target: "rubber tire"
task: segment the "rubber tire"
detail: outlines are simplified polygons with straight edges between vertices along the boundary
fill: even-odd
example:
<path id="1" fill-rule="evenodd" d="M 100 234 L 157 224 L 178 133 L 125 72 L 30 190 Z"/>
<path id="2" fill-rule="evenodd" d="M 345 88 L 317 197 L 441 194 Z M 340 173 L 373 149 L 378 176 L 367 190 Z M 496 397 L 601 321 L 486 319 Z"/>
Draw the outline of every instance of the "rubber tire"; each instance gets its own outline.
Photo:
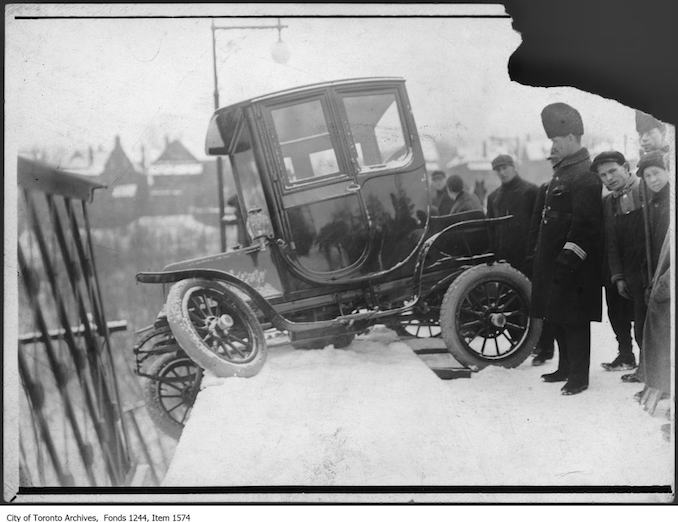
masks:
<path id="1" fill-rule="evenodd" d="M 185 279 L 172 286 L 167 297 L 166 310 L 169 325 L 177 341 L 184 351 L 202 368 L 210 371 L 219 377 L 250 377 L 256 375 L 261 369 L 266 359 L 267 349 L 263 330 L 255 314 L 247 303 L 231 289 L 219 282 L 197 279 Z M 244 317 L 242 318 L 249 328 L 254 343 L 255 357 L 250 361 L 243 363 L 234 363 L 226 360 L 215 353 L 204 343 L 183 311 L 183 302 L 187 292 L 197 286 L 203 288 L 208 288 L 221 292 Z"/>
<path id="2" fill-rule="evenodd" d="M 148 378 L 143 389 L 146 407 L 150 418 L 154 423 L 162 432 L 176 440 L 180 438 L 184 425 L 176 420 L 168 414 L 161 401 L 159 391 L 160 382 L 152 378 Z M 195 366 L 195 364 L 188 356 L 175 353 L 167 353 L 157 358 L 149 368 L 148 373 L 152 375 L 161 376 L 163 371 L 168 364 L 177 360 L 185 359 Z"/>
<path id="3" fill-rule="evenodd" d="M 339 336 L 332 339 L 332 343 L 335 349 L 342 349 L 346 348 L 351 345 L 356 335 L 349 333 L 344 335 Z"/>
<path id="4" fill-rule="evenodd" d="M 507 263 L 497 263 L 490 265 L 477 265 L 465 271 L 456 278 L 448 288 L 444 297 L 441 308 L 440 324 L 442 329 L 442 337 L 447 348 L 456 360 L 465 366 L 474 370 L 479 370 L 489 365 L 511 368 L 517 367 L 529 357 L 538 341 L 541 333 L 541 321 L 530 317 L 528 325 L 528 331 L 521 345 L 516 351 L 505 358 L 495 360 L 483 358 L 467 348 L 464 341 L 460 339 L 456 325 L 456 313 L 457 307 L 469 290 L 478 284 L 490 280 L 498 280 L 510 284 L 513 288 L 518 290 L 529 306 L 531 295 L 531 283 L 523 274 Z"/>

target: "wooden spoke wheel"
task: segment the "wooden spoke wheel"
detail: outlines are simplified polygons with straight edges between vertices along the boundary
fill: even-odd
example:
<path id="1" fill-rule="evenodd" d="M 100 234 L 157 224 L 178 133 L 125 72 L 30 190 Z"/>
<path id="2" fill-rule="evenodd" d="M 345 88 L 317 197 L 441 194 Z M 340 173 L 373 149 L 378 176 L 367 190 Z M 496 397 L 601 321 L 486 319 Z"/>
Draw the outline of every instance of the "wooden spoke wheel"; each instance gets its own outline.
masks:
<path id="1" fill-rule="evenodd" d="M 446 292 L 441 309 L 440 322 L 444 341 L 451 354 L 461 363 L 471 368 L 479 369 L 491 364 L 507 367 L 517 367 L 529 356 L 540 335 L 541 324 L 529 316 L 531 286 L 529 280 L 521 273 L 506 263 L 496 263 L 492 265 L 481 265 L 470 268 L 455 279 Z"/>
<path id="2" fill-rule="evenodd" d="M 187 356 L 180 352 L 163 354 L 149 367 L 149 373 L 152 377 L 148 379 L 144 388 L 147 409 L 152 420 L 163 432 L 173 438 L 179 439 L 199 391 L 202 378 L 202 369 Z"/>
<path id="3" fill-rule="evenodd" d="M 239 376 L 248 377 L 259 372 L 266 358 L 266 345 L 263 330 L 250 306 L 237 294 L 231 289 L 222 284 L 212 281 L 189 279 L 176 283 L 170 291 L 167 300 L 167 315 L 170 328 L 180 346 L 197 364 L 221 377 Z"/>
<path id="4" fill-rule="evenodd" d="M 438 317 L 438 309 L 435 309 L 429 316 L 423 317 L 417 317 L 413 316 L 401 321 L 394 329 L 398 335 L 402 337 L 425 338 L 436 338 L 441 336 L 442 331 Z"/>

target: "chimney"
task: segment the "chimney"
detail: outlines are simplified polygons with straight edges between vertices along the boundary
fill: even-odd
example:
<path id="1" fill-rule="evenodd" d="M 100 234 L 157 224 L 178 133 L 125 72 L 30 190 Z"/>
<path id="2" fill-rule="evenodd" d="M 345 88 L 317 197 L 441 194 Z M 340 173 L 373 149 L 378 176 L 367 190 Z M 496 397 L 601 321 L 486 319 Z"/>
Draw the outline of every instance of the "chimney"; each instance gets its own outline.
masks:
<path id="1" fill-rule="evenodd" d="M 145 148 L 143 144 L 142 143 L 140 150 L 141 156 L 140 160 L 140 164 L 142 171 L 145 171 L 146 165 Z"/>
<path id="2" fill-rule="evenodd" d="M 170 142 L 169 137 L 166 133 L 165 138 L 165 147 L 167 148 Z"/>
<path id="3" fill-rule="evenodd" d="M 120 137 L 121 136 L 117 135 L 115 137 L 115 148 L 121 148 L 121 142 Z"/>
<path id="4" fill-rule="evenodd" d="M 94 155 L 92 145 L 88 146 L 88 167 L 90 167 L 93 165 L 94 159 Z"/>

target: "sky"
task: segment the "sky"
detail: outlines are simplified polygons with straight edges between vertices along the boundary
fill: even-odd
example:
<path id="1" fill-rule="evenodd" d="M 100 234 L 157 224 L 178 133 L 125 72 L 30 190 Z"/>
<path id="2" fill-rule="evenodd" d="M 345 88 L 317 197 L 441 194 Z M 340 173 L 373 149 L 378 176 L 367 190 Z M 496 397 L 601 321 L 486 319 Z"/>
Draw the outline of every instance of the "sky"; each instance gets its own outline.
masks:
<path id="1" fill-rule="evenodd" d="M 217 32 L 217 63 L 221 106 L 265 93 L 309 83 L 355 77 L 404 76 L 419 132 L 457 144 L 477 143 L 490 136 L 543 136 L 539 114 L 545 104 L 563 100 L 577 107 L 582 114 L 587 132 L 609 137 L 611 143 L 621 145 L 624 135 L 635 136 L 633 111 L 615 102 L 570 88 L 536 88 L 519 85 L 508 78 L 507 59 L 520 43 L 520 35 L 511 28 L 510 18 L 283 18 L 282 39 L 290 49 L 290 59 L 284 66 L 273 61 L 270 51 L 278 36 L 275 30 L 221 30 Z M 165 136 L 181 139 L 196 156 L 203 157 L 204 136 L 213 108 L 213 84 L 210 18 L 14 20 L 14 15 L 43 14 L 215 14 L 214 6 L 191 7 L 187 5 L 156 7 L 78 7 L 66 6 L 21 6 L 8 12 L 6 20 L 6 133 L 11 145 L 23 150 L 35 146 L 63 147 L 70 150 L 100 144 L 110 148 L 116 134 L 132 157 L 137 155 L 142 144 L 151 150 L 161 146 Z M 299 8 L 243 4 L 229 14 L 290 13 Z M 275 18 L 217 18 L 218 26 L 275 24 Z M 373 6 L 373 12 L 396 14 L 397 6 Z M 473 6 L 471 10 L 485 9 L 503 15 L 503 6 Z M 463 7 L 447 5 L 437 8 L 459 13 Z M 343 12 L 355 14 L 356 6 L 342 6 Z"/>

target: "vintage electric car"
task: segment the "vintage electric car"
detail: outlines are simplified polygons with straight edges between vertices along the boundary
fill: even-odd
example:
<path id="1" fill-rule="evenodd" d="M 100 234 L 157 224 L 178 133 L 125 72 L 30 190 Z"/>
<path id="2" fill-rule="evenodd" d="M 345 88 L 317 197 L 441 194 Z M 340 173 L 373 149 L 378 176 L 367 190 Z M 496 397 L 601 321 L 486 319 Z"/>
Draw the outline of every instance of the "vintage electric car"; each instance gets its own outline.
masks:
<path id="1" fill-rule="evenodd" d="M 432 216 L 425 163 L 403 78 L 345 80 L 306 86 L 256 98 L 217 110 L 208 125 L 206 153 L 228 158 L 234 178 L 244 246 L 238 249 L 169 265 L 161 271 L 137 274 L 139 282 L 166 285 L 166 301 L 155 323 L 139 332 L 135 349 L 140 374 L 149 377 L 147 388 L 155 419 L 171 433 L 178 434 L 197 393 L 202 367 L 220 376 L 253 376 L 263 367 L 267 352 L 264 331 L 273 328 L 287 333 L 296 348 L 347 347 L 355 335 L 380 322 L 405 335 L 441 335 L 449 351 L 460 362 L 475 370 L 490 364 L 513 367 L 526 360 L 539 335 L 540 326 L 529 316 L 530 282 L 519 272 L 492 254 L 493 224 L 502 219 L 486 219 L 481 210 L 446 216 Z"/>

